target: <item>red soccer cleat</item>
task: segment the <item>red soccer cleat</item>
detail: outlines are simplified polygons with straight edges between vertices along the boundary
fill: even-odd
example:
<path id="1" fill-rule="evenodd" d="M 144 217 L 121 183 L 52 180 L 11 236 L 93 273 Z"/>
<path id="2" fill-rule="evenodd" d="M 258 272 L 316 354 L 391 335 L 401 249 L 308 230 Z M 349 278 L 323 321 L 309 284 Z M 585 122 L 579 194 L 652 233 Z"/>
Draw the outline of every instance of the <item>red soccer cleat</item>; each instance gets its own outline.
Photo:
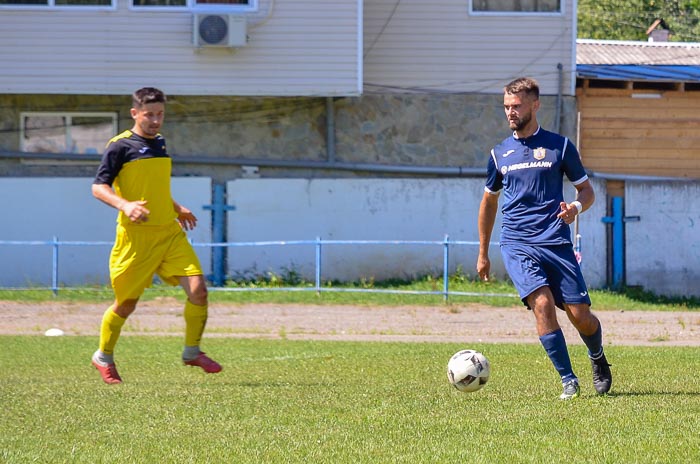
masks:
<path id="1" fill-rule="evenodd" d="M 217 373 L 222 370 L 222 366 L 207 356 L 206 356 L 204 352 L 200 352 L 197 357 L 191 360 L 183 361 L 185 365 L 201 367 L 206 373 Z"/>
<path id="2" fill-rule="evenodd" d="M 100 363 L 93 358 L 92 361 L 93 366 L 98 370 L 104 382 L 108 384 L 118 384 L 123 382 L 117 371 L 116 367 L 114 363 L 110 364 L 104 364 Z"/>

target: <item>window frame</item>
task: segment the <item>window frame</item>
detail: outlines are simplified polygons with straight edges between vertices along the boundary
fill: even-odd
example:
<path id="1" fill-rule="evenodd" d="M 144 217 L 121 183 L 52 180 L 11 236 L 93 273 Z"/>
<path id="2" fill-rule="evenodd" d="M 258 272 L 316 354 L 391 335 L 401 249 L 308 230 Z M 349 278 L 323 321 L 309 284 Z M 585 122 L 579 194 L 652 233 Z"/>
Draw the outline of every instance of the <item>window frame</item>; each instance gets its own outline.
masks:
<path id="1" fill-rule="evenodd" d="M 110 5 L 56 5 L 54 0 L 46 0 L 46 4 L 0 4 L 0 10 L 5 10 L 9 9 L 16 10 L 39 10 L 43 11 L 47 10 L 80 11 L 94 11 L 98 10 L 103 11 L 115 11 L 117 8 L 117 0 L 110 0 Z"/>
<path id="2" fill-rule="evenodd" d="M 248 5 L 236 4 L 227 5 L 225 4 L 204 4 L 198 5 L 196 0 L 186 0 L 184 6 L 142 6 L 134 5 L 133 0 L 129 0 L 128 9 L 132 11 L 186 11 L 212 13 L 222 13 L 253 12 L 258 11 L 259 5 L 259 0 L 249 0 Z M 82 10 L 94 11 L 98 10 L 105 11 L 116 11 L 118 7 L 118 0 L 110 0 L 110 5 L 56 5 L 56 0 L 46 0 L 46 4 L 0 4 L 0 10 L 10 9 L 11 10 L 49 10 L 78 11 Z"/>
<path id="3" fill-rule="evenodd" d="M 259 0 L 249 0 L 248 5 L 236 4 L 227 5 L 225 4 L 204 4 L 198 5 L 196 0 L 186 0 L 184 6 L 146 6 L 134 5 L 134 0 L 129 0 L 128 9 L 132 11 L 185 11 L 209 13 L 228 13 L 253 12 L 258 10 Z"/>
<path id="4" fill-rule="evenodd" d="M 99 118 L 111 119 L 112 127 L 111 135 L 102 142 L 104 147 L 109 139 L 118 133 L 118 112 L 84 112 L 62 111 L 27 111 L 20 113 L 20 151 L 28 153 L 43 153 L 35 151 L 27 151 L 27 131 L 33 129 L 27 129 L 25 125 L 25 119 L 29 117 L 61 117 L 66 118 L 65 132 L 64 134 L 66 145 L 65 150 L 59 153 L 64 153 L 82 155 L 98 155 L 102 153 L 101 147 L 95 147 L 97 152 L 72 152 L 68 151 L 68 142 L 75 140 L 71 132 L 73 118 L 88 118 L 92 117 Z"/>
<path id="5" fill-rule="evenodd" d="M 557 17 L 565 15 L 566 0 L 560 0 L 560 10 L 555 12 L 535 11 L 488 11 L 474 10 L 473 3 L 474 0 L 468 0 L 468 14 L 471 16 L 516 16 L 521 17 L 544 16 Z"/>

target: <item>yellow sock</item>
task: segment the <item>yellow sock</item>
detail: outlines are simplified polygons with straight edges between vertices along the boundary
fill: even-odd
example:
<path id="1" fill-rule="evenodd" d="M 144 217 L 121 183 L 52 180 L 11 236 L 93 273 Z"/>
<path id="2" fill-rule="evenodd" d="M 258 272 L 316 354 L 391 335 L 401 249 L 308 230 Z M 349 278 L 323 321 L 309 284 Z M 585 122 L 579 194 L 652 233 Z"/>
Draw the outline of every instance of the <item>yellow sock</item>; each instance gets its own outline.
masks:
<path id="1" fill-rule="evenodd" d="M 113 352 L 118 339 L 120 335 L 121 329 L 127 319 L 116 314 L 113 310 L 114 306 L 110 306 L 104 313 L 101 326 L 99 348 L 103 353 L 111 355 Z"/>
<path id="2" fill-rule="evenodd" d="M 185 346 L 199 346 L 206 323 L 208 315 L 208 305 L 196 305 L 187 300 L 184 311 L 184 317 L 186 325 L 185 336 Z"/>

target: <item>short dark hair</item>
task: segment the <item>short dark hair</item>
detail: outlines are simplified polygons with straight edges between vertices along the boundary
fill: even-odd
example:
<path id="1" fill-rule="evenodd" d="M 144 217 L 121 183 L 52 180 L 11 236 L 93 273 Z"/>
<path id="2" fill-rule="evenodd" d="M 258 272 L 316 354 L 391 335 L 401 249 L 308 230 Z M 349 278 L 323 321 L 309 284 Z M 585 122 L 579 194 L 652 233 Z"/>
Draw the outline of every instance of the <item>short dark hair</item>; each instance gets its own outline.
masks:
<path id="1" fill-rule="evenodd" d="M 160 90 L 156 88 L 152 87 L 144 87 L 135 91 L 132 96 L 132 106 L 135 108 L 139 108 L 146 104 L 153 103 L 166 103 L 166 97 L 164 93 Z"/>
<path id="2" fill-rule="evenodd" d="M 536 100 L 539 99 L 539 86 L 536 80 L 531 78 L 525 77 L 520 77 L 507 84 L 504 88 L 504 92 L 507 94 L 515 94 L 523 92 L 532 97 Z"/>

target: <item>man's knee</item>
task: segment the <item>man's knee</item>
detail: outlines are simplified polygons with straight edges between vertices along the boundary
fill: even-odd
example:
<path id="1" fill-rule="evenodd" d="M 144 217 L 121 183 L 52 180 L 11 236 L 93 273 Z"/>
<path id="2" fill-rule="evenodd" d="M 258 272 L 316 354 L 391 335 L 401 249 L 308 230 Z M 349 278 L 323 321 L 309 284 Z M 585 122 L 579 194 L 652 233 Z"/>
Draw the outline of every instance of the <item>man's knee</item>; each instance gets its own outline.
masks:
<path id="1" fill-rule="evenodd" d="M 548 287 L 543 287 L 536 290 L 528 296 L 527 300 L 530 307 L 536 315 L 550 316 L 555 314 L 555 304 L 553 296 Z"/>
<path id="2" fill-rule="evenodd" d="M 199 305 L 203 305 L 207 303 L 208 299 L 208 291 L 206 285 L 202 285 L 192 289 L 191 293 L 189 297 L 192 302 Z"/>
<path id="3" fill-rule="evenodd" d="M 208 291 L 205 279 L 201 276 L 196 276 L 188 279 L 187 285 L 185 288 L 188 294 L 188 299 L 193 303 L 197 305 L 206 305 L 208 301 Z"/>
<path id="4" fill-rule="evenodd" d="M 566 307 L 567 314 L 573 325 L 581 332 L 586 335 L 590 335 L 596 331 L 600 323 L 597 317 L 590 311 L 590 305 L 584 304 L 573 304 Z"/>
<path id="5" fill-rule="evenodd" d="M 135 311 L 137 303 L 138 303 L 138 299 L 129 299 L 121 302 L 115 302 L 113 307 L 113 311 L 118 315 L 123 318 L 127 318 Z"/>

